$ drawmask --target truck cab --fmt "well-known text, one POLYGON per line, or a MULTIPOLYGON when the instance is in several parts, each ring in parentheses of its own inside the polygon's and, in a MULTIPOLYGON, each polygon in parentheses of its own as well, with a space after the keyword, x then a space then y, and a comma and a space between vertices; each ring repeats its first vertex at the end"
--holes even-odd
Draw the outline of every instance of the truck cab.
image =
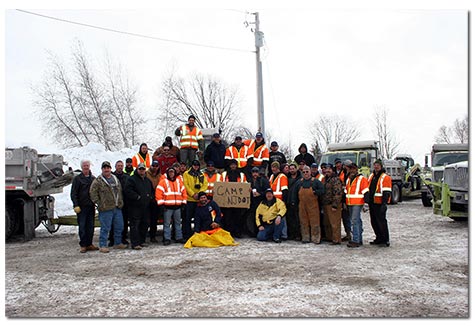
MULTIPOLYGON (((428 176, 424 180, 430 183, 440 183, 442 182, 445 166, 455 163, 464 161, 468 161, 468 144, 435 144, 432 147, 431 158, 430 176, 428 176)), ((425 207, 430 207, 434 204, 432 203, 433 195, 433 184, 431 184, 422 186, 421 194, 422 202, 425 207)))

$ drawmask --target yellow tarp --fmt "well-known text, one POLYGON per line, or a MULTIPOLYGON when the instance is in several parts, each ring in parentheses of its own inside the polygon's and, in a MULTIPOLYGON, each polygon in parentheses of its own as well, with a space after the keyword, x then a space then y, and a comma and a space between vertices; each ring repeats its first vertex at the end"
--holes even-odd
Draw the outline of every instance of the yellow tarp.
POLYGON ((207 247, 212 248, 222 246, 235 246, 240 243, 235 242, 233 238, 230 233, 220 228, 218 228, 213 230, 205 232, 205 231, 198 233, 194 233, 193 236, 188 239, 184 246, 185 248, 200 247, 207 247))

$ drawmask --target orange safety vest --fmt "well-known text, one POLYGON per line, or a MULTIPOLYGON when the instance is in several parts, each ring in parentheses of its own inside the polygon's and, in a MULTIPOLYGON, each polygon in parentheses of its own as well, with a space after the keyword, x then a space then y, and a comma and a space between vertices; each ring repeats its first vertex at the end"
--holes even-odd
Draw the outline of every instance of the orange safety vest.
MULTIPOLYGON (((392 192, 392 180, 390 176, 385 173, 382 173, 379 178, 377 182, 376 189, 374 196, 374 203, 377 204, 382 204, 382 200, 383 192, 386 191, 392 192)), ((374 176, 374 172, 369 177, 368 182, 370 185, 374 176)), ((388 203, 390 203, 390 196, 388 199, 388 203)))
POLYGON ((142 156, 138 153, 132 158, 132 164, 134 168, 137 168, 140 163, 144 163, 146 167, 146 168, 150 168, 152 159, 151 155, 148 152, 146 155, 146 159, 144 160, 142 156))
POLYGON ((357 175, 351 183, 349 177, 347 180, 345 189, 346 197, 346 204, 350 206, 353 205, 364 205, 364 194, 369 191, 369 184, 367 178, 362 175, 357 175))
POLYGON ((325 181, 325 175, 323 174, 318 174, 317 178, 320 182, 324 183, 325 181))
POLYGON ((183 125, 181 128, 180 148, 182 149, 187 148, 198 149, 198 141, 203 139, 202 131, 196 126, 195 125, 192 131, 191 131, 188 125, 183 125))
POLYGON ((214 173, 212 177, 209 177, 208 173, 206 172, 202 173, 204 174, 208 182, 208 187, 206 191, 205 191, 208 196, 213 196, 214 183, 218 181, 220 181, 220 174, 218 173, 214 173))
POLYGON ((166 178, 161 179, 156 189, 155 196, 158 205, 172 206, 176 206, 186 204, 187 200, 187 194, 183 182, 180 178, 176 178, 175 181, 171 181, 166 178))
MULTIPOLYGON (((229 182, 229 177, 228 179, 227 172, 225 171, 221 174, 219 182, 220 181, 223 182, 229 182)), ((241 172, 240 175, 240 176, 237 181, 238 182, 247 182, 245 174, 241 172)))
POLYGON ((275 197, 280 199, 281 201, 283 197, 283 190, 288 190, 288 180, 287 176, 283 173, 279 173, 279 175, 274 179, 274 174, 272 174, 269 180, 269 182, 273 191, 275 197))
POLYGON ((261 166, 264 160, 265 161, 269 161, 269 157, 270 155, 269 150, 265 143, 260 145, 258 148, 255 148, 256 144, 255 140, 253 140, 247 139, 242 142, 249 147, 249 154, 250 152, 253 156, 253 166, 261 166))
POLYGON ((252 158, 252 154, 249 153, 249 148, 245 145, 243 145, 238 152, 237 148, 234 146, 230 146, 226 149, 225 158, 226 160, 236 159, 238 163, 238 168, 242 168, 246 167, 247 163, 247 161, 251 156, 252 158))

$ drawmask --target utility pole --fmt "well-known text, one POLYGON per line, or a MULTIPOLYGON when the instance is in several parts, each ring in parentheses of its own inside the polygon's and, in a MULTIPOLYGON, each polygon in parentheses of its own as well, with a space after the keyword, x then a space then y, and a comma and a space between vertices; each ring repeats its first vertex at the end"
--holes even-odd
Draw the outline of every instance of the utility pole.
POLYGON ((265 136, 265 131, 264 108, 263 90, 262 69, 262 62, 260 56, 260 49, 263 45, 264 37, 264 33, 259 30, 259 12, 252 13, 255 17, 255 26, 254 33, 255 37, 256 57, 256 65, 257 87, 257 98, 258 120, 258 130, 265 136))

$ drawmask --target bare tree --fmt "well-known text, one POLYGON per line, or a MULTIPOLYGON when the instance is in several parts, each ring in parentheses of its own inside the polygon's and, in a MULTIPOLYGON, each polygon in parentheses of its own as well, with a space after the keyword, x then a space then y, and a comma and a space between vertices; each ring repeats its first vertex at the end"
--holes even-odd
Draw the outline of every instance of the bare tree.
POLYGON ((84 50, 82 44, 78 41, 72 52, 72 65, 68 65, 69 69, 54 55, 50 55, 50 66, 42 83, 33 90, 37 96, 35 103, 37 115, 43 123, 43 129, 45 134, 52 137, 57 143, 65 147, 76 146, 84 146, 91 141, 103 144, 107 150, 117 149, 135 144, 137 136, 137 132, 145 122, 135 107, 137 90, 129 84, 128 80, 120 70, 115 70, 110 63, 107 67, 107 74, 92 73, 100 70, 93 67, 84 50), (106 75, 106 79, 101 77, 106 75))
POLYGON ((167 130, 176 128, 177 121, 183 123, 187 122, 188 116, 192 114, 196 117, 196 123, 199 128, 220 128, 223 139, 230 139, 239 128, 247 129, 237 123, 240 115, 240 101, 237 89, 226 85, 222 82, 210 76, 205 76, 197 74, 192 75, 188 80, 177 76, 173 73, 171 73, 163 82, 162 87, 162 94, 163 94, 161 106, 162 112, 160 119, 164 125, 164 129, 167 130))
POLYGON ((311 147, 311 150, 315 156, 325 151, 329 143, 339 143, 352 141, 358 138, 360 134, 358 127, 354 124, 348 121, 345 117, 338 115, 323 115, 318 118, 318 120, 312 123, 310 129, 314 143, 311 147))
POLYGON ((465 118, 460 120, 458 119, 455 120, 452 126, 443 125, 439 128, 438 133, 435 138, 436 143, 448 143, 446 144, 455 143, 468 143, 469 139, 469 130, 468 115, 466 115, 465 118))
POLYGON ((388 121, 388 111, 384 108, 376 108, 375 110, 374 123, 376 136, 379 142, 379 149, 382 157, 388 159, 394 157, 397 153, 400 144, 393 133, 388 121))

